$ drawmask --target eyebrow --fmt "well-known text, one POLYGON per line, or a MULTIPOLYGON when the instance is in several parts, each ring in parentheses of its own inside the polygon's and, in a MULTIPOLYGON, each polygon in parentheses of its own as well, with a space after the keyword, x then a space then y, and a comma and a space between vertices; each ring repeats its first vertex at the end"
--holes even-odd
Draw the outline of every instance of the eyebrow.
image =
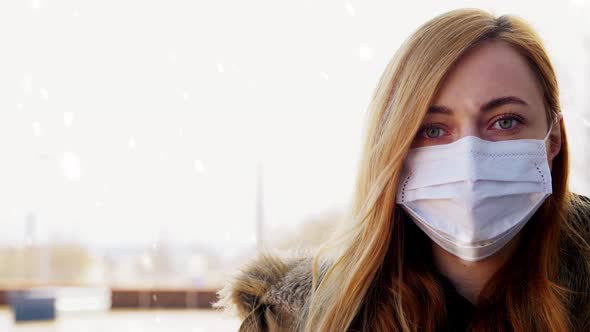
MULTIPOLYGON (((506 96, 502 97, 495 98, 487 102, 480 107, 480 112, 485 112, 493 109, 498 107, 510 104, 522 105, 529 106, 526 102, 520 98, 513 96, 506 96)), ((444 106, 437 105, 433 105, 428 108, 428 113, 432 113, 453 114, 452 110, 444 106)))

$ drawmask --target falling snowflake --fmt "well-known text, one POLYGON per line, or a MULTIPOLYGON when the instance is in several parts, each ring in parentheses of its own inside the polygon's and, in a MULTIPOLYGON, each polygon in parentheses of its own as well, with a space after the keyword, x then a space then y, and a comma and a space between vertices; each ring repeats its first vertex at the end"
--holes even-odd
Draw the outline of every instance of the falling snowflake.
POLYGON ((223 63, 218 62, 217 65, 217 69, 219 73, 223 73, 225 71, 223 63))
POLYGON ((64 126, 67 128, 71 127, 73 122, 74 113, 72 112, 64 112, 63 118, 64 126))
POLYGON ((49 96, 49 94, 47 90, 48 89, 42 88, 41 88, 39 92, 40 92, 40 95, 42 99, 47 100, 48 100, 49 96))
POLYGON ((79 180, 81 176, 81 166, 79 157, 75 153, 71 152, 64 152, 60 158, 61 166, 64 177, 69 180, 79 180))
POLYGON ((32 127, 33 129, 34 135, 38 137, 41 136, 41 126, 40 122, 36 121, 32 123, 32 127))
POLYGON ((134 149, 136 146, 136 141, 134 137, 133 136, 128 139, 128 145, 129 149, 134 149))
POLYGON ((32 75, 30 74, 25 74, 22 81, 22 86, 24 93, 28 95, 32 93, 32 75))
POLYGON ((575 6, 582 7, 585 5, 585 0, 572 0, 572 2, 575 6))
POLYGON ((44 7, 45 5, 45 1, 43 0, 31 0, 31 8, 35 10, 38 10, 44 7))
POLYGON ((350 16, 355 16, 355 10, 351 2, 349 1, 347 1, 345 7, 350 16))
POLYGON ((25 240, 25 245, 28 246, 32 246, 33 242, 33 240, 31 236, 30 235, 26 235, 25 240))
POLYGON ((177 61, 177 56, 175 52, 169 52, 168 54, 168 58, 171 63, 176 63, 177 61))
POLYGON ((140 263, 142 267, 146 270, 152 270, 154 266, 154 264, 152 258, 149 254, 150 253, 143 253, 140 258, 140 263))
POLYGON ((205 170, 205 169, 204 165, 202 161, 197 159, 197 160, 194 161, 194 166, 195 170, 199 173, 203 173, 205 170))
POLYGON ((358 50, 358 54, 359 58, 363 61, 368 61, 372 59, 373 55, 373 49, 366 45, 361 45, 358 50))

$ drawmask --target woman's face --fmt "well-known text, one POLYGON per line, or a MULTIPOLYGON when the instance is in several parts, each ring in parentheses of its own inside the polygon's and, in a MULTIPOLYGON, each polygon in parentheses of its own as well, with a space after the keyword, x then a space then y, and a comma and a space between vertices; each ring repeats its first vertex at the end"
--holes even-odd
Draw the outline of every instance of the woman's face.
MULTIPOLYGON (((449 72, 433 102, 414 140, 412 147, 418 147, 450 143, 465 136, 473 136, 492 141, 530 138, 543 140, 549 127, 546 114, 542 89, 534 73, 527 63, 526 59, 504 41, 488 41, 479 45, 464 56, 449 72)), ((548 149, 548 158, 550 162, 559 151, 559 143, 556 148, 548 149)), ((552 133, 553 139, 559 140, 559 124, 555 123, 552 133)))

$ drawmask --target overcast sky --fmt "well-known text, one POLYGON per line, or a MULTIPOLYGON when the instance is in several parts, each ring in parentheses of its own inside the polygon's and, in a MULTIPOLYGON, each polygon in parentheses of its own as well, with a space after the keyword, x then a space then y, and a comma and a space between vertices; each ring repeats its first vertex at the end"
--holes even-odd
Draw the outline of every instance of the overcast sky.
POLYGON ((557 68, 562 90, 564 112, 574 152, 573 189, 590 195, 590 185, 582 170, 589 162, 587 143, 590 135, 590 6, 584 1, 388 1, 91 1, 13 0, 0 3, 0 223, 0 244, 23 244, 26 215, 36 215, 39 241, 54 239, 102 245, 149 244, 162 237, 179 243, 196 243, 218 247, 253 245, 255 236, 257 164, 262 164, 265 224, 269 232, 289 231, 313 216, 346 206, 351 196, 368 100, 384 68, 402 41, 424 21, 451 8, 484 7, 498 14, 512 13, 522 15, 539 31, 557 68))

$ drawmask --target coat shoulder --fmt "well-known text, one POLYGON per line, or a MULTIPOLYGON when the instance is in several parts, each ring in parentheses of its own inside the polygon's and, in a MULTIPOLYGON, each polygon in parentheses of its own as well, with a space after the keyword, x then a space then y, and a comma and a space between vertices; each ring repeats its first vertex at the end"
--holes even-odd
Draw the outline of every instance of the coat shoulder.
POLYGON ((582 232, 586 235, 590 234, 590 198, 586 196, 579 194, 573 194, 572 199, 572 208, 575 215, 571 216, 577 218, 578 230, 582 232))
POLYGON ((561 262, 566 271, 575 276, 579 274, 578 269, 585 267, 583 260, 588 256, 582 253, 587 250, 585 241, 590 234, 590 200, 588 197, 574 193, 571 197, 571 204, 568 212, 568 222, 567 227, 562 231, 561 253, 561 262))
MULTIPOLYGON (((240 331, 286 331, 298 322, 299 318, 310 295, 312 284, 312 275, 313 253, 307 252, 260 252, 241 266, 217 294, 219 298, 212 307, 223 309, 237 315, 241 321, 240 331)), ((318 282, 327 269, 328 264, 320 262, 318 266, 318 282)))
POLYGON ((589 274, 590 270, 588 242, 588 238, 590 238, 590 198, 579 194, 573 194, 570 215, 570 228, 577 233, 567 232, 563 242, 560 259, 561 264, 560 275, 560 284, 571 291, 568 306, 571 314, 572 322, 576 331, 588 331, 590 328, 590 279, 589 274))

